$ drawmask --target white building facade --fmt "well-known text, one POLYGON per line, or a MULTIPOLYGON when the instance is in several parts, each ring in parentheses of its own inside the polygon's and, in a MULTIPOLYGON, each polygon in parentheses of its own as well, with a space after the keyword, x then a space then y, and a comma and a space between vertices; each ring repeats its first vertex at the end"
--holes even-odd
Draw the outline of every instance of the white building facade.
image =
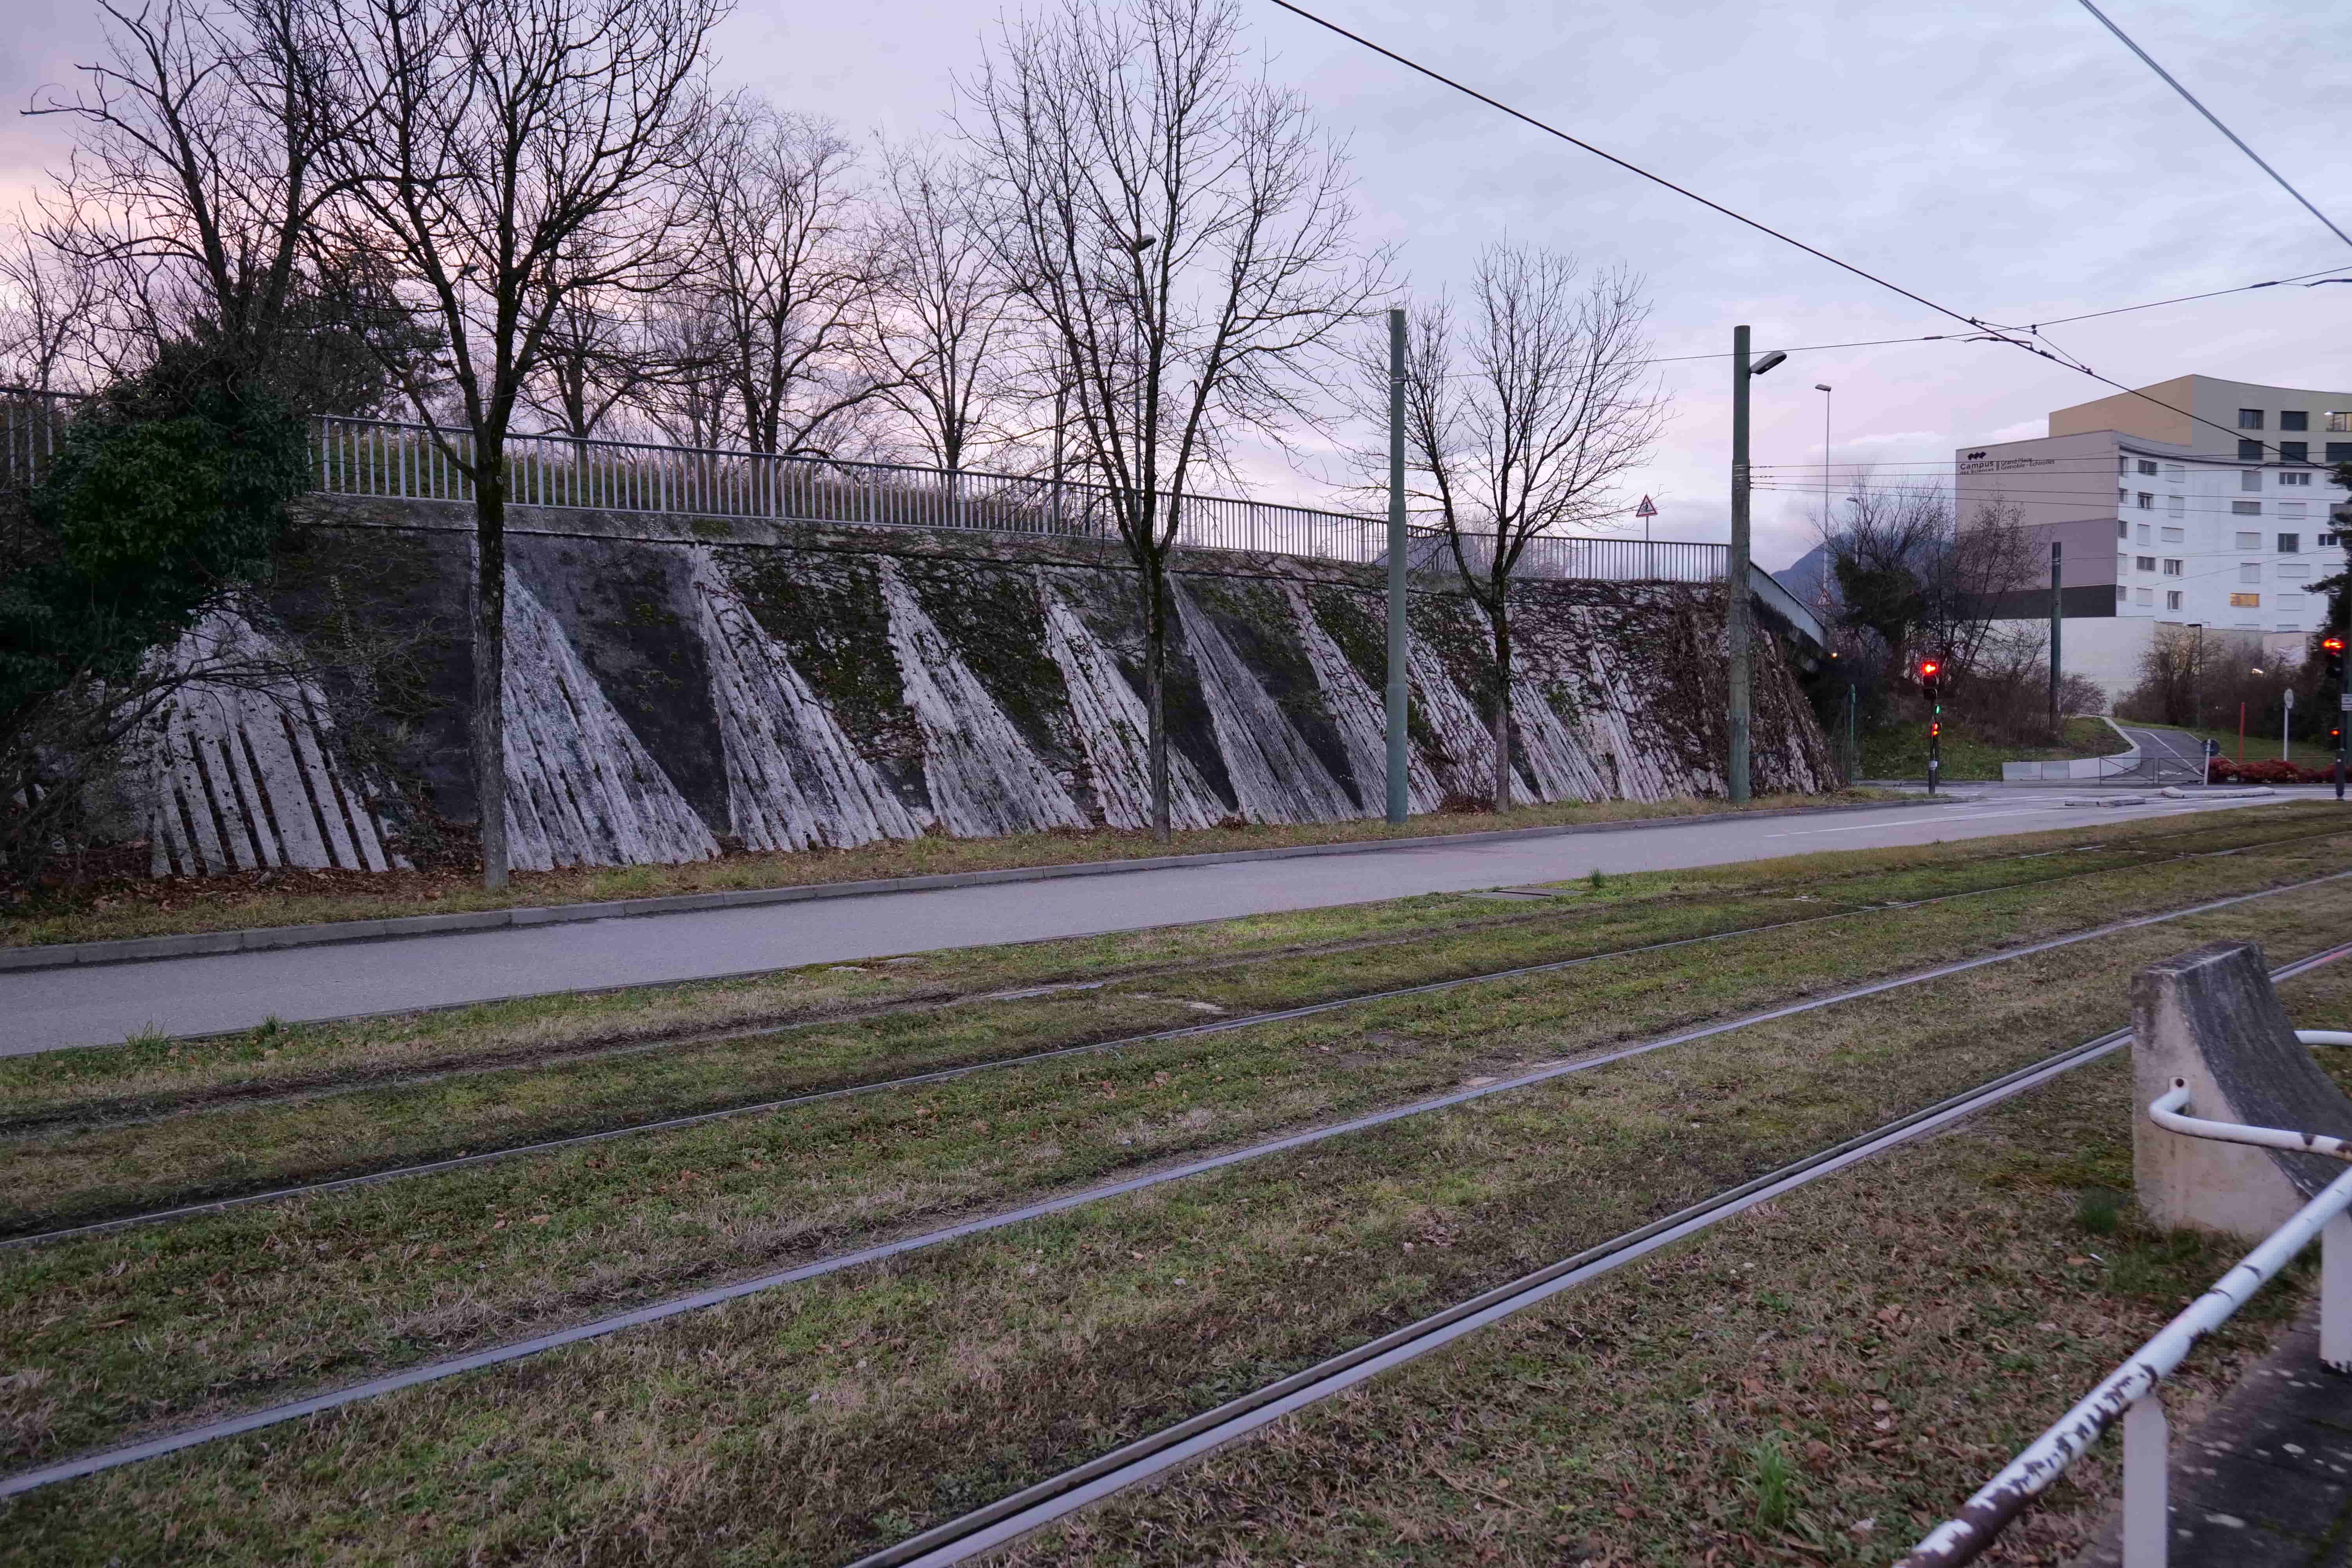
MULTIPOLYGON (((2062 549, 2064 669, 2096 680, 2113 700, 2139 681, 2141 658, 2162 626, 2199 626, 2269 658, 2301 658, 2310 636, 2324 628, 2328 602, 2312 584, 2342 570, 2352 528, 2339 533, 2334 514, 2347 494, 2330 479, 2334 464, 2352 461, 2352 395, 2275 387, 2192 375, 2052 414, 2044 438, 1963 447, 1956 453, 1956 493, 1963 528, 1992 507, 2017 517, 2036 544, 2036 561, 2047 563, 2051 542, 2062 549)), ((2045 584, 2004 602, 2004 616, 2047 621, 2050 596, 2045 584)))

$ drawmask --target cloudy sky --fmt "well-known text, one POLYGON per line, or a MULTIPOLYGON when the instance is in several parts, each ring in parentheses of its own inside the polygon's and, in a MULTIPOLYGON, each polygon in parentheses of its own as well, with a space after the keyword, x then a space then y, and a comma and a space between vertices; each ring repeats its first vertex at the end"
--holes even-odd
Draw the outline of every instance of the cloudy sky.
MULTIPOLYGON (((2070 0, 1812 0, 1770 7, 1696 0, 1564 5, 1517 0, 1319 0, 1321 14, 1726 205, 1969 314, 2020 324, 2347 264, 2352 257, 2070 0)), ((1744 321, 1762 348, 1912 337, 1952 330, 1951 322, 1416 77, 1261 0, 1244 2, 1269 73, 1298 87, 1350 143, 1368 240, 1394 242, 1416 290, 1460 284, 1479 246, 1504 237, 1636 268, 1648 280, 1661 355, 1718 353, 1744 321)), ((1833 384, 1833 460, 1902 466, 1948 461, 1956 444, 2040 434, 2044 414, 2107 389, 2011 348, 1949 342, 1805 353, 1756 384, 1756 462, 1811 466, 1822 462, 1823 381, 1833 384)), ((2352 218, 2352 44, 2332 6, 2256 0, 2112 0, 2107 12, 2348 231, 2352 218)), ((720 78, 864 133, 907 137, 934 130, 1002 7, 968 0, 741 1, 717 39, 720 78)), ((2352 388, 2352 287, 2284 288, 2051 329, 2053 337, 2104 374, 2135 386, 2189 372, 2311 388, 2352 388)), ((1657 497, 1659 537, 1722 538, 1727 507, 1728 367, 1712 358, 1660 366, 1676 413, 1653 464, 1633 486, 1657 497)), ((92 56, 96 11, 81 0, 14 0, 0 57, 0 100, 15 106, 92 56)), ((17 205, 61 151, 58 121, 0 123, 0 204, 17 205)), ((1770 491, 1758 496, 1758 559, 1778 567, 1810 546, 1817 499, 1770 491)), ((1328 500, 1314 474, 1287 472, 1269 456, 1254 477, 1269 498, 1328 500)))

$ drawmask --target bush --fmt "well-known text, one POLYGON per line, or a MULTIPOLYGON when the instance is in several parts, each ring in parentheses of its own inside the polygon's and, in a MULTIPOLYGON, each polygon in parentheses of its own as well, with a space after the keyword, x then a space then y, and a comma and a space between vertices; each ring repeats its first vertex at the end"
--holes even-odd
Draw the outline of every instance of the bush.
POLYGON ((2326 767, 2305 767, 2284 760, 2270 759, 2240 763, 2218 756, 2210 763, 2210 777, 2214 782, 2278 784, 2332 782, 2332 763, 2326 767))

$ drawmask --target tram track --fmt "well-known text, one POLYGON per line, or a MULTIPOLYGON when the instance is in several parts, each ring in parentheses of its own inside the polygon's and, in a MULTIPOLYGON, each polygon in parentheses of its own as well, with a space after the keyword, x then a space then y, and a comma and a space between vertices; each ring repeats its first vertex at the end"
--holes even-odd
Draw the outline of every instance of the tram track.
MULTIPOLYGON (((1370 992, 1103 1040, 1085 1041, 1009 1056, 956 1063, 863 1082, 828 1086, 789 1095, 348 1174, 223 1195, 11 1236, 0 1235, 0 1251, 43 1246, 95 1235, 452 1173, 639 1135, 678 1131, 728 1120, 780 1113, 832 1101, 946 1083, 979 1073, 1125 1051, 1315 1017, 1351 1008, 1568 971, 1695 946, 1805 928, 1894 910, 1915 909, 2118 872, 2148 869, 2184 859, 2344 837, 2339 831, 2210 851, 2200 851, 1906 900, 1878 903, 1370 992)), ((1961 969, 1999 962, 2349 876, 2342 872, 2179 910, 2110 923, 1964 961, 1961 969)), ((1879 989, 1959 970, 1948 968, 1875 984, 1879 989)))
MULTIPOLYGON (((1859 985, 1533 1069, 1505 1079, 1297 1132, 654 1303, 513 1342, 421 1364, 338 1389, 0 1477, 1 1499, 701 1310, 760 1292, 945 1245, 1045 1216, 1517 1090, 1667 1048, 2093 940, 2352 877, 2341 872, 2301 883, 2241 894, 1859 985)), ((887 1549, 917 1555, 879 1557, 868 1562, 950 1562, 982 1550, 1208 1448, 1357 1381, 1717 1221, 1744 1207, 1986 1106, 2118 1047, 2127 1036, 2116 1030, 1999 1076, 1971 1089, 1826 1147, 1811 1156, 1402 1329, 1322 1365, 1290 1378, 1080 1467, 959 1521, 887 1549)), ((2273 980, 2291 978, 2352 953, 2351 942, 2277 967, 2273 980)))

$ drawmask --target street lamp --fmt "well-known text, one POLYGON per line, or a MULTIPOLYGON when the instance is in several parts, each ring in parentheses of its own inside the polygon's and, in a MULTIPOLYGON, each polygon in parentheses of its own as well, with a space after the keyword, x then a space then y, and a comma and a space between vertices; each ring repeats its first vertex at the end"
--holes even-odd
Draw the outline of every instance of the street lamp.
POLYGON ((1826 538, 1831 523, 1831 417, 1832 387, 1828 384, 1815 384, 1815 390, 1824 393, 1824 434, 1822 471, 1823 510, 1822 526, 1826 538))
POLYGON ((1748 590, 1750 547, 1749 380, 1778 366, 1789 357, 1784 351, 1774 351, 1750 363, 1748 326, 1735 326, 1732 479, 1730 536, 1727 564, 1727 622, 1728 689, 1727 793, 1732 805, 1744 805, 1750 799, 1751 637, 1748 590))

